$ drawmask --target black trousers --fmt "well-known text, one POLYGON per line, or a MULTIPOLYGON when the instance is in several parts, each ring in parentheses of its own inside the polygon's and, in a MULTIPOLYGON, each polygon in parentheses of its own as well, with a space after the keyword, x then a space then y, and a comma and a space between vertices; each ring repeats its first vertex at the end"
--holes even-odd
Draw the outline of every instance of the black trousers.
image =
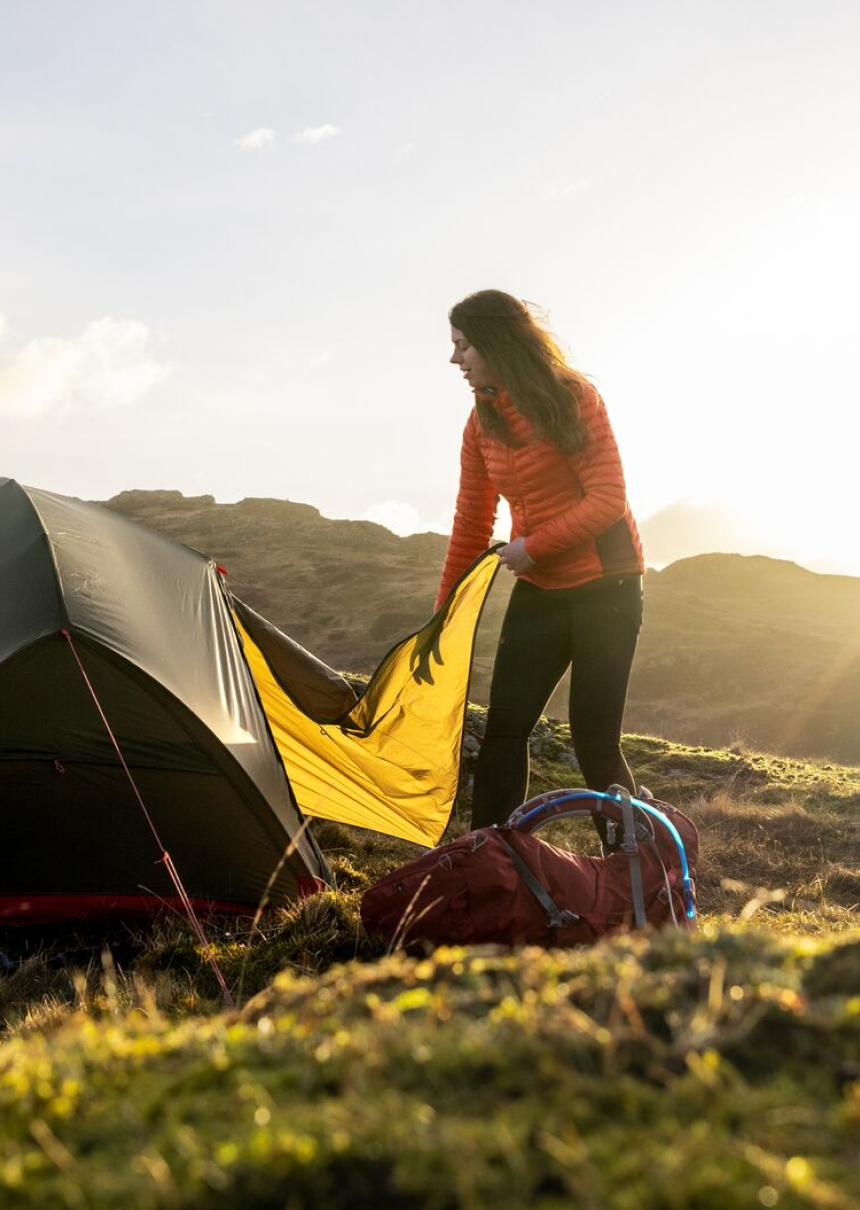
POLYGON ((642 618, 642 576, 609 577, 574 589, 543 590, 522 579, 515 584, 503 624, 492 679, 485 737, 478 758, 473 790, 472 827, 504 822, 514 808, 526 799, 529 774, 529 736, 562 676, 571 667, 569 714, 573 747, 587 787, 603 791, 615 782, 635 793, 635 782, 621 750, 621 728, 631 667, 642 618))

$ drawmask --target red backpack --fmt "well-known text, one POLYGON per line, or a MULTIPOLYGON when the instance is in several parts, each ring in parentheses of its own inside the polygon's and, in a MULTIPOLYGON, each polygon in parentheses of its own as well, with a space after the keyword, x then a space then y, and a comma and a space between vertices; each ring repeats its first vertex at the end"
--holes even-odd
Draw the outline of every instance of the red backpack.
POLYGON ((695 895, 692 873, 698 854, 698 836, 693 822, 680 811, 651 797, 644 789, 635 799, 618 786, 605 793, 581 790, 558 790, 523 803, 502 827, 481 828, 429 852, 386 876, 364 894, 360 913, 367 932, 387 939, 392 945, 501 943, 564 946, 592 942, 601 936, 625 928, 672 923, 689 926, 695 918, 695 895), (580 815, 603 816, 608 847, 620 846, 600 859, 577 855, 544 842, 531 834, 550 820, 580 815))

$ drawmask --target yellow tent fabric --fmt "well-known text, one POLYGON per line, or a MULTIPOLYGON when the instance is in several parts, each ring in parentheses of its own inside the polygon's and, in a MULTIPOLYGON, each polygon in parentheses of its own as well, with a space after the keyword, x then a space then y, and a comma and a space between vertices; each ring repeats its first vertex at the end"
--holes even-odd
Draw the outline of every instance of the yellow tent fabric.
POLYGON ((363 696, 334 723, 302 709, 283 682, 279 682, 262 652, 237 616, 236 621, 267 718, 301 810, 308 815, 355 825, 429 846, 438 844, 450 816, 458 783, 465 709, 475 636, 483 605, 499 565, 498 555, 491 551, 482 555, 455 585, 445 604, 418 633, 402 641, 385 657, 371 679, 363 696))

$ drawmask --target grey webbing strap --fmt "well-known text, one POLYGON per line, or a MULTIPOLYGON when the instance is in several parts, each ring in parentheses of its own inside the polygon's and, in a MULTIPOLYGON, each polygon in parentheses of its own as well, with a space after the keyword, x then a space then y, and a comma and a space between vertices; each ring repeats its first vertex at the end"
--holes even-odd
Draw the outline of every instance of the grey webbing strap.
POLYGON ((638 849, 634 816, 630 793, 623 787, 614 784, 608 791, 620 799, 622 813, 623 833, 622 851, 628 856, 635 923, 637 928, 644 928, 647 922, 645 910, 641 866, 638 849))
POLYGON ((498 838, 507 849, 510 855, 515 868, 540 904, 546 910, 548 918, 548 928, 559 928, 580 918, 577 914, 566 909, 560 909, 554 901, 547 890, 537 879, 521 856, 505 838, 497 831, 498 838))

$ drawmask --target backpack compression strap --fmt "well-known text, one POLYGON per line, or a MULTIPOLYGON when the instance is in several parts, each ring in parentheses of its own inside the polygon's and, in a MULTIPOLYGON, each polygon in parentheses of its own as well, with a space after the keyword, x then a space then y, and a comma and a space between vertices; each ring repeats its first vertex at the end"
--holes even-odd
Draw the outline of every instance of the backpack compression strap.
POLYGON ((546 910, 548 919, 548 927, 556 929, 572 923, 580 918, 577 914, 567 909, 560 909, 544 886, 537 879, 521 856, 497 829, 496 835, 508 851, 512 860, 513 865, 542 907, 546 910))

